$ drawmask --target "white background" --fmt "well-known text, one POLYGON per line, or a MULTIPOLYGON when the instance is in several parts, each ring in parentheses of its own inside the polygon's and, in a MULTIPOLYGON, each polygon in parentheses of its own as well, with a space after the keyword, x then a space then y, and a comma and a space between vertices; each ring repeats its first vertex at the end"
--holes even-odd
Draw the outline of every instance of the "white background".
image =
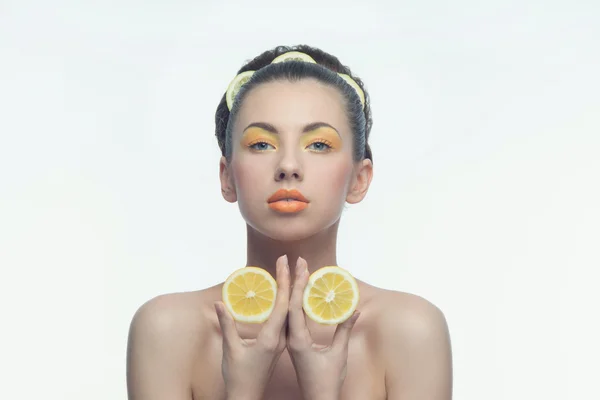
POLYGON ((600 399, 598 289, 600 202, 600 3, 593 1, 383 1, 359 2, 105 1, 14 1, 0 1, 0 399, 125 399, 125 351, 129 323, 138 306, 158 294, 204 288, 217 283, 245 262, 245 229, 236 207, 221 199, 218 178, 219 151, 214 134, 214 111, 227 85, 243 62, 278 44, 308 43, 334 53, 366 82, 372 98, 375 177, 367 200, 344 212, 339 243, 340 264, 373 285, 419 294, 440 307, 448 319, 453 343, 455 399, 600 399))

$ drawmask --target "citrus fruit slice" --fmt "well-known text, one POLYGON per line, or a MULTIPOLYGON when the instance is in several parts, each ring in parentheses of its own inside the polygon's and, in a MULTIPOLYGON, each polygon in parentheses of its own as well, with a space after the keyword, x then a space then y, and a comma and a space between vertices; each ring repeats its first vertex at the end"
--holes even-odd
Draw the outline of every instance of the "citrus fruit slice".
POLYGON ((271 63, 277 63, 287 61, 301 61, 305 62, 316 63, 316 62, 313 58, 306 54, 301 52, 295 51, 291 51, 280 55, 274 59, 271 63))
POLYGON ((277 290, 277 284, 274 278, 266 270, 256 267, 244 267, 232 273, 225 282, 222 289, 222 296, 223 302, 232 316, 237 321, 251 323, 261 323, 268 319, 274 307, 277 290))
POLYGON ((338 73, 339 76, 343 78, 346 82, 352 86, 358 94, 360 98, 362 104, 364 109, 365 102, 365 98, 363 90, 360 87, 349 75, 341 73, 338 73))
POLYGON ((255 71, 246 71, 237 75, 230 83, 227 89, 226 96, 226 100, 229 110, 231 110, 234 101, 236 96, 243 84, 244 84, 250 79, 254 72, 255 71))
POLYGON ((313 273, 310 277, 303 296, 303 308, 308 317, 314 321, 323 324, 332 325, 341 323, 350 318, 358 305, 359 297, 359 289, 356 281, 348 271, 336 266, 327 266, 321 268, 313 273))

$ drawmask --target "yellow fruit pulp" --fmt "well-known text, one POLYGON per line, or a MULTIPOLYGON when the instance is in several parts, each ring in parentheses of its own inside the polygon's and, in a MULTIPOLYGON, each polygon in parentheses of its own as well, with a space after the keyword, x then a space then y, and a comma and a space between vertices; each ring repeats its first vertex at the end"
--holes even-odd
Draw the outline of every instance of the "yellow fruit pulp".
POLYGON ((293 51, 289 51, 291 52, 284 53, 280 55, 273 59, 271 63, 276 63, 288 61, 299 61, 313 63, 317 63, 314 59, 307 54, 301 52, 293 51))
POLYGON ((262 322, 268 318, 273 308, 277 290, 277 286, 275 281, 271 275, 265 270, 257 267, 245 267, 233 273, 226 281, 223 287, 223 301, 235 320, 246 322, 262 322))
POLYGON ((231 110, 236 96, 239 91, 244 84, 249 81, 255 71, 246 71, 237 75, 230 83, 227 90, 226 95, 226 100, 229 110, 231 110))
POLYGON ((311 275, 307 286, 304 293, 303 306, 307 315, 317 322, 325 324, 337 324, 342 322, 349 318, 355 310, 358 303, 359 295, 358 287, 356 282, 349 272, 335 266, 331 266, 321 268, 311 275))

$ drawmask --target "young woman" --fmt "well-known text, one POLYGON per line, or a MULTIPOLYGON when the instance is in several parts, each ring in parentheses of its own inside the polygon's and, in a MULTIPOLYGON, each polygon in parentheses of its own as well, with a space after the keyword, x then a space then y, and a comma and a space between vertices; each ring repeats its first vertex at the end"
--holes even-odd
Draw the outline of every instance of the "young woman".
POLYGON ((335 399, 446 400, 452 397, 452 361, 448 329, 443 313, 428 301, 415 295, 376 288, 358 280, 360 301, 355 315, 337 326, 320 325, 305 316, 302 306, 302 294, 310 273, 324 266, 337 265, 336 246, 338 227, 344 204, 361 202, 368 191, 373 172, 372 157, 368 139, 372 123, 368 98, 362 83, 335 57, 311 46, 276 47, 260 55, 245 65, 239 72, 255 71, 234 98, 222 98, 216 113, 216 135, 221 149, 220 174, 222 196, 229 202, 237 202, 247 225, 247 266, 259 266, 276 277, 278 289, 274 310, 265 324, 236 323, 221 302, 223 284, 199 291, 158 296, 141 306, 132 320, 129 337, 127 379, 129 400, 273 399, 331 400, 335 399), (280 189, 296 190, 291 207, 269 207, 268 198, 280 189), (315 62, 292 60, 273 63, 274 58, 291 52, 300 52, 315 62))

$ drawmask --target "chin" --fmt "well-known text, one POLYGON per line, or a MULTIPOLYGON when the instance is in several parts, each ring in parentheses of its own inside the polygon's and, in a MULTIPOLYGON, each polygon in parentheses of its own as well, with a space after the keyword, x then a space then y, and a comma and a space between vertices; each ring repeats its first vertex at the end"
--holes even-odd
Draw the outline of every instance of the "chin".
POLYGON ((339 216, 314 216, 297 214, 299 215, 283 215, 272 218, 253 218, 250 216, 244 218, 249 226, 258 233, 276 241, 285 242, 291 242, 305 240, 325 231, 333 225, 339 220, 339 216))
POLYGON ((263 230, 258 232, 265 236, 274 241, 281 242, 296 242, 304 240, 309 238, 313 236, 316 232, 312 231, 288 230, 274 229, 272 230, 263 230))
POLYGON ((247 224, 258 233, 276 241, 288 242, 299 241, 309 238, 322 230, 322 227, 312 226, 305 220, 284 217, 280 220, 262 221, 254 221, 246 220, 247 224))

